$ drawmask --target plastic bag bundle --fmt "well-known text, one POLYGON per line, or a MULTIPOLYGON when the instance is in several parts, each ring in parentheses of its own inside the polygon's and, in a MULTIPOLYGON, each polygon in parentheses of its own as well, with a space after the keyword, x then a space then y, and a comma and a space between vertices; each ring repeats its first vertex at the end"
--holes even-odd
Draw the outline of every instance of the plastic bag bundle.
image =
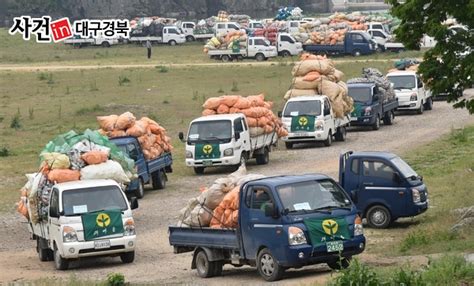
POLYGON ((386 79, 383 75, 378 69, 374 68, 364 68, 362 72, 362 77, 350 79, 347 83, 374 83, 378 88, 382 97, 382 102, 391 99, 395 98, 395 93, 392 86, 390 81, 386 79))

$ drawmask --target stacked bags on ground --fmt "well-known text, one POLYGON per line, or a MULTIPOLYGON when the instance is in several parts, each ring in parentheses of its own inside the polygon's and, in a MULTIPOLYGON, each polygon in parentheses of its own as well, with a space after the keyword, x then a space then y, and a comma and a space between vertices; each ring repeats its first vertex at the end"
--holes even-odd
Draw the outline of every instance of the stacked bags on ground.
POLYGON ((347 83, 369 83, 373 82, 378 87, 380 92, 382 96, 382 102, 395 98, 395 93, 392 86, 390 81, 386 79, 382 73, 378 69, 374 68, 363 68, 362 73, 362 77, 349 79, 347 83))
POLYGON ((294 77, 292 83, 292 88, 286 92, 284 99, 287 100, 293 97, 309 95, 308 96, 320 94, 328 96, 331 102, 333 111, 336 117, 342 118, 345 115, 351 112, 353 108, 353 102, 352 98, 348 96, 348 92, 347 85, 342 81, 343 73, 335 68, 332 61, 323 56, 318 56, 305 53, 301 57, 301 61, 297 62, 293 68, 292 73, 294 77))
POLYGON ((277 12, 277 15, 275 16, 275 20, 293 20, 291 19, 297 20, 301 19, 303 10, 302 9, 298 7, 294 7, 288 6, 289 7, 284 7, 280 8, 277 12))
POLYGON ((180 211, 178 226, 187 227, 203 227, 226 228, 235 228, 237 225, 240 186, 249 181, 265 177, 263 175, 255 174, 247 174, 245 166, 241 166, 237 171, 225 177, 217 179, 209 188, 202 188, 201 193, 198 197, 190 199, 187 206, 180 211))
POLYGON ((100 127, 99 132, 111 138, 126 136, 132 136, 137 138, 143 151, 144 155, 147 160, 150 160, 158 157, 165 152, 171 152, 173 148, 170 139, 166 134, 166 130, 155 121, 147 117, 143 117, 139 120, 130 112, 126 112, 120 115, 98 116, 97 119, 100 127))
POLYGON ((418 71, 418 66, 419 68, 420 61, 419 61, 415 59, 400 59, 394 63, 394 68, 389 70, 388 72, 393 72, 403 70, 416 71, 414 72, 418 71))
POLYGON ((31 174, 27 174, 28 181, 21 190, 21 198, 17 208, 19 212, 34 223, 47 219, 48 215, 48 207, 51 190, 54 184, 78 180, 99 179, 113 179, 118 183, 124 185, 128 184, 132 179, 136 178, 136 172, 134 168, 134 162, 129 158, 114 144, 109 141, 107 137, 103 136, 96 131, 87 129, 83 134, 77 134, 73 130, 58 136, 53 140, 49 142, 40 154, 41 163, 39 172, 31 174))
POLYGON ((240 49, 245 49, 247 45, 247 34, 243 31, 232 31, 225 35, 220 35, 212 38, 208 41, 204 47, 204 51, 206 54, 209 50, 224 49, 232 49, 235 44, 237 43, 240 49))
POLYGON ((204 110, 201 115, 205 116, 217 114, 226 114, 241 113, 246 116, 249 127, 250 135, 255 136, 276 132, 279 137, 287 136, 288 133, 282 124, 280 120, 271 110, 273 103, 269 101, 265 101, 264 94, 258 94, 245 97, 237 95, 226 95, 218 97, 214 97, 207 99, 203 105, 204 110))

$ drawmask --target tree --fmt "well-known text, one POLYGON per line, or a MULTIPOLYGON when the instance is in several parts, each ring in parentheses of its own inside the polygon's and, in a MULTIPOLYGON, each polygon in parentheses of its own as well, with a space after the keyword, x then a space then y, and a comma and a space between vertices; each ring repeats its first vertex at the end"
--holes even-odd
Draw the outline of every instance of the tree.
POLYGON ((423 62, 419 65, 419 70, 434 94, 447 93, 449 102, 453 102, 456 108, 467 108, 472 115, 474 111, 474 98, 463 98, 463 90, 473 87, 474 75, 474 36, 472 30, 474 26, 474 0, 406 0, 401 3, 397 0, 386 0, 392 7, 390 12, 401 20, 401 24, 395 31, 397 37, 408 49, 420 49, 420 41, 424 34, 433 37, 437 42, 435 46, 424 53, 423 62), (453 18, 461 25, 468 29, 449 29, 447 25, 443 24, 448 18, 453 18))

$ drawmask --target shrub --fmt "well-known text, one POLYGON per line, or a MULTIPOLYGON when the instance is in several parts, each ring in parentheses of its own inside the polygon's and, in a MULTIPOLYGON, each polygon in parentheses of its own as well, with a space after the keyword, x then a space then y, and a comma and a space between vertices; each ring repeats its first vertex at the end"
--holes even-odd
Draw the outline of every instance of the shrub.
POLYGON ((165 66, 156 66, 156 67, 160 73, 167 73, 169 70, 169 68, 165 66))
POLYGON ((358 259, 354 259, 351 263, 349 267, 345 269, 340 271, 341 276, 340 274, 331 285, 344 286, 376 286, 381 284, 375 272, 368 267, 364 265, 359 263, 358 259))
POLYGON ((0 148, 0 157, 7 157, 12 155, 12 154, 8 147, 4 146, 0 148))
POLYGON ((10 124, 10 128, 16 129, 17 130, 21 128, 22 127, 21 120, 21 116, 19 112, 17 112, 13 117, 10 124))
POLYGON ((130 83, 130 79, 128 77, 124 76, 119 76, 118 82, 119 84, 119 86, 121 86, 125 84, 130 83))
POLYGON ((239 91, 238 84, 236 81, 233 81, 231 91, 233 92, 235 92, 239 91))
POLYGON ((120 286, 125 285, 125 276, 121 273, 111 273, 107 275, 107 284, 110 286, 120 286))

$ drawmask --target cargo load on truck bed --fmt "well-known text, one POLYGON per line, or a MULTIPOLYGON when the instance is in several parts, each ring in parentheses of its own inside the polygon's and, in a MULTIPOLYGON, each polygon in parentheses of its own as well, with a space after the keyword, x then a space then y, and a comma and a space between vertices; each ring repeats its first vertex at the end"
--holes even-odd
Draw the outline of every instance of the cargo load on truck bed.
POLYGON ((380 94, 382 97, 382 102, 386 102, 395 98, 395 93, 392 86, 390 81, 386 79, 383 75, 378 69, 374 68, 362 68, 362 76, 357 78, 353 78, 347 81, 348 84, 357 83, 373 83, 379 88, 380 94))
POLYGON ((40 154, 40 167, 38 173, 27 174, 28 181, 21 190, 21 200, 19 201, 17 210, 30 221, 35 224, 48 219, 48 211, 49 197, 54 184, 80 180, 103 179, 112 179, 123 186, 127 184, 136 177, 134 162, 129 158, 116 146, 98 132, 87 129, 84 133, 80 134, 72 131, 62 134, 58 136, 47 144, 40 154))
POLYGON ((308 54, 303 54, 301 57, 301 61, 296 63, 292 70, 292 74, 294 77, 292 81, 292 88, 286 92, 284 99, 287 100, 293 97, 301 96, 322 95, 328 96, 332 104, 332 107, 336 117, 341 118, 352 111, 353 105, 353 100, 348 95, 347 85, 342 81, 343 73, 335 68, 333 61, 325 57, 308 54))
POLYGON ((245 49, 247 46, 247 36, 245 32, 241 31, 232 31, 224 35, 219 35, 210 39, 204 47, 204 52, 206 53, 210 50, 236 50, 245 49))

